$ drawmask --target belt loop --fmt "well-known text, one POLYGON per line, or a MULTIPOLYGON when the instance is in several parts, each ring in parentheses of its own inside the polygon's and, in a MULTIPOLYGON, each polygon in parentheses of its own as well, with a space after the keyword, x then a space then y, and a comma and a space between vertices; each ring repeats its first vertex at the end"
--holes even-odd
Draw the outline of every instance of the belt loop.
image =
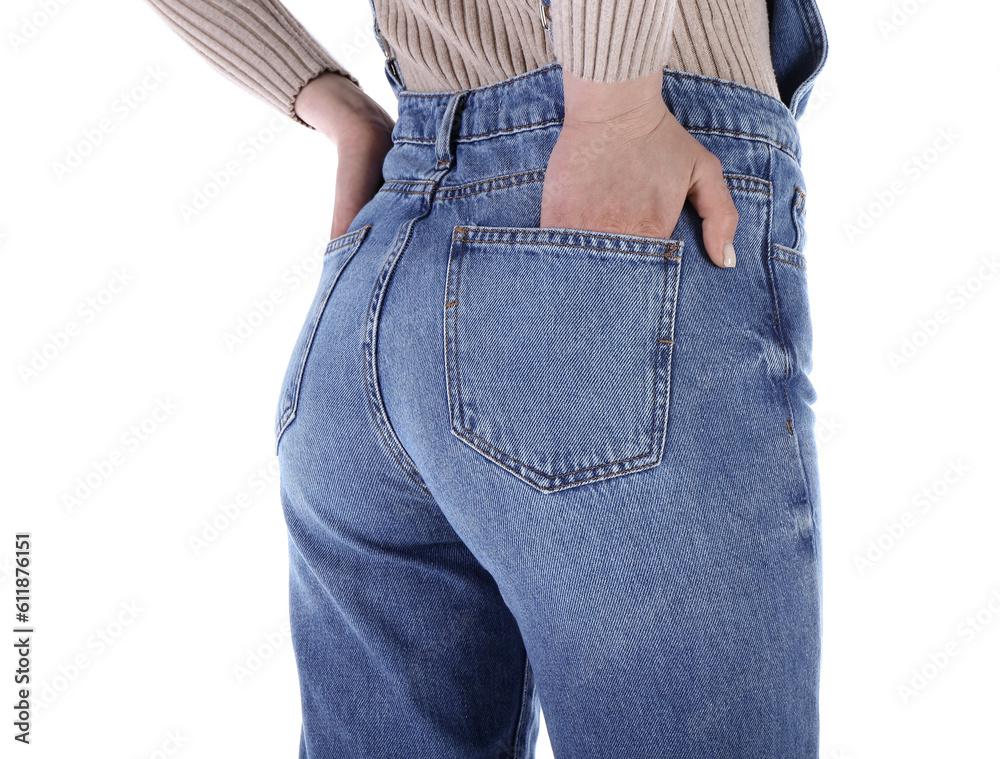
POLYGON ((449 167, 453 159, 452 144, 452 136, 456 115, 467 94, 464 90, 455 94, 450 98, 440 123, 436 143, 437 169, 443 169, 449 167))

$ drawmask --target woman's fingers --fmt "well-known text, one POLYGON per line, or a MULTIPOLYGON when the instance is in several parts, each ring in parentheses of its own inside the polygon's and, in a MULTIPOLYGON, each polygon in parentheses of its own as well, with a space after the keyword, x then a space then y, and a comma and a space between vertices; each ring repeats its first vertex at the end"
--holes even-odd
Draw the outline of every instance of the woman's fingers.
POLYGON ((599 83, 582 80, 564 71, 565 119, 547 164, 542 196, 541 225, 589 229, 657 237, 670 236, 677 225, 687 199, 702 219, 704 250, 718 267, 735 266, 734 242, 739 215, 724 179, 721 162, 677 121, 662 98, 662 74, 655 72, 639 79, 615 83, 599 83))
POLYGON ((702 228, 704 244, 708 255, 715 264, 721 267, 735 266, 735 251, 733 246, 739 215, 724 179, 721 164, 715 156, 706 150, 696 164, 688 198, 703 221, 702 228))

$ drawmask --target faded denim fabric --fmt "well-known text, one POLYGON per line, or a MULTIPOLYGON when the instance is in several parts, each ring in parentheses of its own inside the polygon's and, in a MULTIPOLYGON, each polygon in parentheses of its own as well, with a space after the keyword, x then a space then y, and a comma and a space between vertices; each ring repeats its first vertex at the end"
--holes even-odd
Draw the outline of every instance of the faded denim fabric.
POLYGON ((542 706, 557 759, 739 758, 808 759, 818 756, 821 607, 820 509, 805 242, 805 188, 797 121, 826 54, 826 36, 813 0, 774 0, 772 41, 782 100, 740 84, 664 69, 663 98, 679 121, 720 160, 740 215, 735 269, 715 267, 703 249, 700 218, 687 204, 670 239, 538 226, 545 168, 563 119, 561 68, 556 63, 473 91, 408 93, 387 60, 386 73, 400 101, 381 190, 326 249, 320 280, 280 390, 274 429, 290 554, 290 612, 302 707, 301 758, 531 759, 542 706))

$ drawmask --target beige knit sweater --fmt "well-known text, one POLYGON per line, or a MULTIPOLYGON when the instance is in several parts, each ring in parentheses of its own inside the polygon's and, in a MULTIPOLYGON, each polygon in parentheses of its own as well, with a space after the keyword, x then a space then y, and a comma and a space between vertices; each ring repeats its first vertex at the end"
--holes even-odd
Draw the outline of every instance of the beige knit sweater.
MULTIPOLYGON (((538 0, 373 0, 378 25, 396 61, 407 91, 434 92, 473 88, 493 83, 556 61, 578 76, 592 81, 615 82, 642 77, 664 66, 739 82, 779 96, 771 61, 766 0, 551 0, 550 13, 554 46, 542 22, 538 0)), ((279 0, 146 0, 185 41, 226 77, 302 125, 294 110, 294 99, 305 84, 325 70, 345 75, 360 87, 359 80, 332 57, 279 0)))

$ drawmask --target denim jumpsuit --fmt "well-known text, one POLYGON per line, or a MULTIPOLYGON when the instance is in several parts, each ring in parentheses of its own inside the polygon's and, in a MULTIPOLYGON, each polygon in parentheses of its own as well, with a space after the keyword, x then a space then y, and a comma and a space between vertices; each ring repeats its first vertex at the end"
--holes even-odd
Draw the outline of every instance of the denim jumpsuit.
POLYGON ((705 255, 699 216, 686 204, 670 239, 538 226, 546 165, 563 121, 562 70, 556 62, 487 86, 453 92, 409 93, 388 53, 385 70, 400 105, 380 189, 325 251, 319 283, 281 384, 275 423, 281 503, 288 530, 292 638, 301 692, 300 757, 311 759, 532 759, 542 710, 556 759, 814 759, 818 755, 821 606, 820 512, 804 223, 806 193, 797 123, 827 54, 827 36, 814 0, 769 0, 771 52, 782 98, 734 82, 663 68, 662 95, 676 119, 719 160, 739 214, 735 269, 721 269, 705 255))

